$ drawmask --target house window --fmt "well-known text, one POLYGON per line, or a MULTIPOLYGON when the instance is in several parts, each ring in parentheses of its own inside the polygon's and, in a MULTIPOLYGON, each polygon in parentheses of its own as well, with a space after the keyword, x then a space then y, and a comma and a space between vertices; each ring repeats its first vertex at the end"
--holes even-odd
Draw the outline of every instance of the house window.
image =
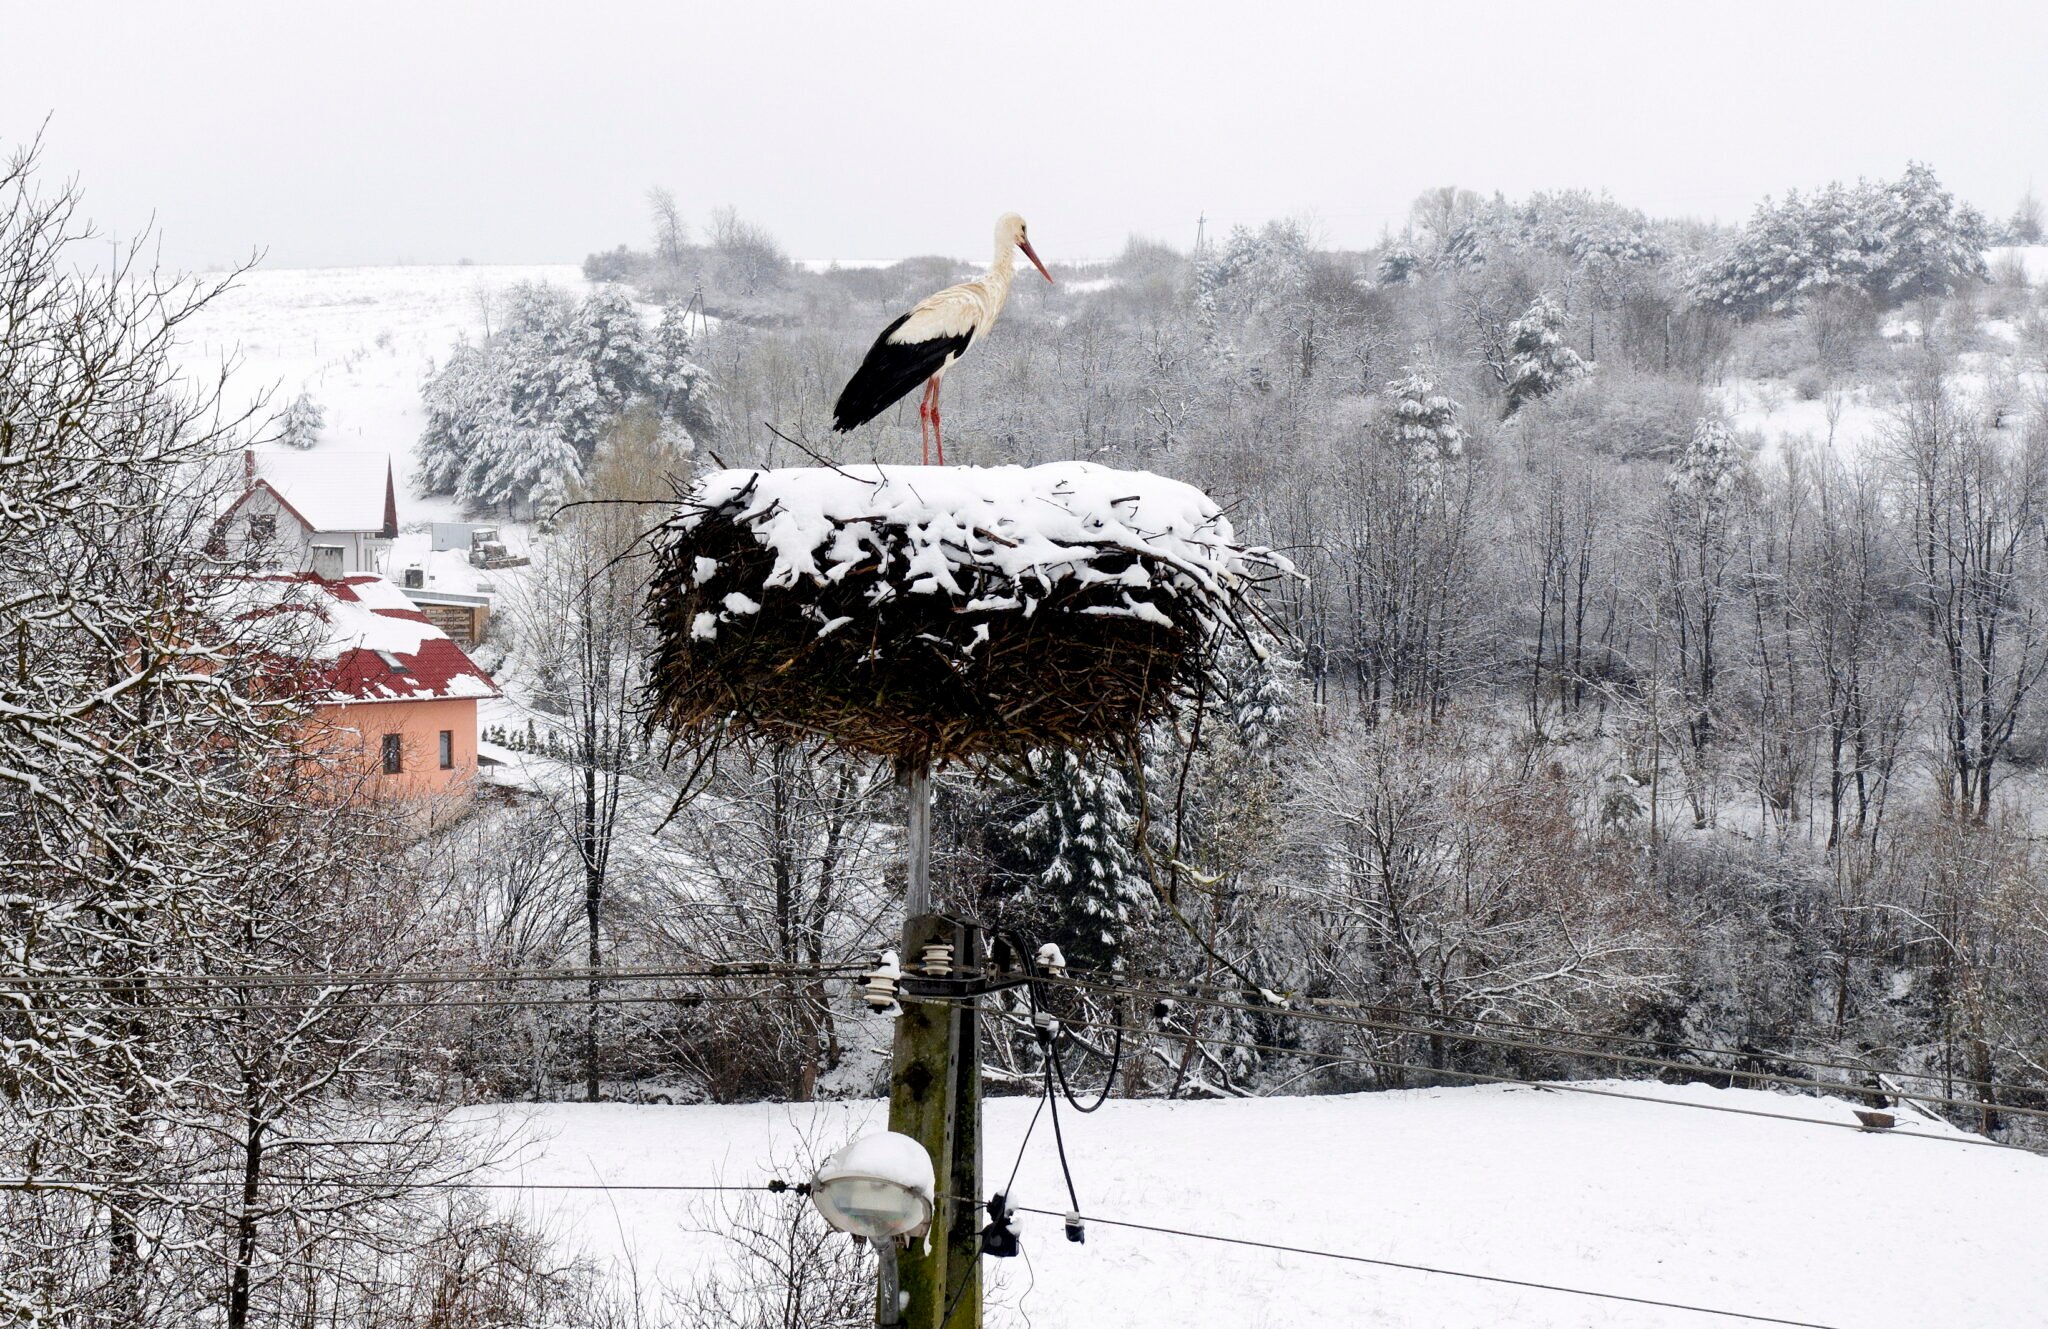
POLYGON ((344 550, 342 546, 322 545, 312 545, 311 550, 311 572, 317 577, 328 581, 340 580, 344 574, 344 550))
POLYGON ((397 775, 403 772, 403 749, 402 736, 398 734, 385 734, 382 739, 382 770, 385 775, 397 775))
POLYGON ((454 756, 454 732, 450 730, 441 730, 439 734, 439 767, 444 770, 453 770, 455 765, 454 756))
POLYGON ((248 517, 248 537, 253 542, 266 542, 274 539, 276 534, 276 518, 274 514, 259 514, 248 517))

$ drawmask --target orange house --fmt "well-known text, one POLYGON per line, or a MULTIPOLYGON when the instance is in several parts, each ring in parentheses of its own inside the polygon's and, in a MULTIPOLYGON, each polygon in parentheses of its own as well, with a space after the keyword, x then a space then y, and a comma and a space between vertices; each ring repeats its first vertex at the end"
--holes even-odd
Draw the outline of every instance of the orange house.
POLYGON ((310 644, 313 685, 319 690, 314 709, 321 742, 334 773, 378 800, 407 804, 430 821, 462 813, 473 798, 477 771, 478 707, 480 700, 501 695, 494 681, 396 587, 381 577, 365 575, 327 581, 310 575, 269 579, 294 591, 293 608, 311 612, 319 622, 310 644))

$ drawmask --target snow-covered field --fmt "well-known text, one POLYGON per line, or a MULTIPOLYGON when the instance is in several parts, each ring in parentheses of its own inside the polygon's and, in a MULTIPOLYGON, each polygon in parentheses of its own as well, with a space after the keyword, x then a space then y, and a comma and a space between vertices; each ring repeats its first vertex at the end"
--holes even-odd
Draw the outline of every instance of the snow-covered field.
POLYGON ((389 453, 399 486, 401 527, 457 517, 446 500, 424 500, 410 490, 413 453, 424 419, 419 394, 420 383, 461 336, 480 338, 507 288, 532 280, 581 291, 586 285, 579 268, 569 265, 467 265, 258 270, 241 275, 233 287, 187 324, 181 347, 185 365, 195 374, 215 373, 224 359, 237 366, 230 386, 234 405, 266 393, 277 410, 303 390, 326 410, 326 425, 318 447, 389 453))
MULTIPOLYGON (((2048 1323, 2048 1160, 2014 1152, 1563 1092, 1491 1087, 1216 1102, 1113 1101, 1097 1114, 1063 1121, 1083 1210, 1103 1217, 1854 1329, 1961 1329, 2048 1323)), ((1057 1218, 1028 1215, 1021 1221, 1027 1260, 992 1262, 991 1325, 1187 1329, 1311 1325, 1556 1329, 1614 1326, 1683 1329, 1737 1320, 1091 1224, 1085 1245, 1067 1243, 1057 1218)), ((797 1176, 805 1143, 819 1154, 883 1121, 880 1104, 701 1107, 557 1104, 471 1111, 470 1120, 497 1130, 521 1126, 533 1142, 501 1179, 579 1184, 736 1183, 797 1176)), ((728 1256, 716 1235, 717 1197, 644 1191, 533 1191, 509 1201, 600 1260, 631 1259, 642 1287, 685 1286, 700 1263, 728 1256)), ((1663 1099, 1851 1122, 1847 1104, 1752 1091, 1632 1084, 1607 1086, 1663 1099)), ((1020 1205, 1067 1209, 1047 1122, 1039 1122, 1012 1198, 1020 1205)), ((1011 1098, 988 1103, 984 1166, 993 1186, 1007 1175, 1034 1101, 1011 1098)), ((1907 1117, 1900 1128, 1956 1137, 1947 1127, 1907 1117)))

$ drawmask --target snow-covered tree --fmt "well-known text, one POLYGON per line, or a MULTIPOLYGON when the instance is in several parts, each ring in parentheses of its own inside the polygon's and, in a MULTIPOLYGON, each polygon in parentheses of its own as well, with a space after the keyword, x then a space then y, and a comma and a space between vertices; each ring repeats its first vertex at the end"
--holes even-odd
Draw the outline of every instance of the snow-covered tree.
POLYGON ((434 1133, 431 1110, 394 1125, 382 1107, 403 1092, 368 1066, 403 1020, 370 1019, 378 995, 340 985, 258 996, 226 979, 238 973, 403 965, 430 945, 380 857, 386 819, 355 820, 347 771, 361 760, 360 735, 323 732, 299 683, 307 617, 254 594, 248 568, 229 561, 216 525, 239 491, 241 452, 254 423, 223 410, 219 385, 199 389, 172 359, 176 330, 222 288, 173 281, 142 269, 134 243, 114 275, 76 272, 71 257, 86 236, 71 189, 36 190, 31 152, 0 166, 0 322, 15 353, 0 358, 0 589, 8 663, 0 676, 0 980, 11 994, 0 1018, 0 1175, 62 1178, 65 1186, 0 1189, 0 1301, 12 1322, 151 1329, 303 1322, 265 1301, 371 1249, 400 1249, 412 1147, 434 1133), (336 1175, 368 1186, 362 1192, 317 1184, 336 1175))
POLYGON ((279 423, 279 441, 288 446, 300 449, 309 449, 317 443, 326 424, 325 409, 306 391, 301 391, 286 408, 279 423))
POLYGON ((1007 865, 1051 935, 1073 964, 1109 969, 1121 967, 1126 937, 1152 896, 1137 858, 1138 800, 1128 776, 1113 762, 1065 750, 1037 754, 1028 762, 1030 779, 1014 791, 1017 813, 1004 829, 1007 865))
POLYGON ((421 389, 428 420, 421 439, 419 479, 427 492, 457 495, 474 508, 501 510, 528 506, 540 513, 559 507, 623 416, 644 406, 664 423, 671 449, 681 455, 715 432, 717 421, 708 379, 695 360, 680 312, 671 309, 651 333, 623 291, 601 286, 578 304, 554 288, 525 283, 511 291, 501 327, 482 345, 461 344, 421 389))
POLYGON ((2023 194, 2005 225, 2003 239, 2005 243, 2013 245, 2039 245, 2048 235, 2048 228, 2044 228, 2042 203, 2030 188, 2023 194))
POLYGON ((1706 827, 1712 816, 1714 772, 1710 753, 1722 726, 1723 621, 1736 589, 1732 584, 1738 502, 1751 477, 1748 460, 1730 429, 1720 419, 1700 418, 1688 444, 1666 475, 1667 503, 1658 527, 1664 560, 1661 608, 1669 624, 1685 739, 1681 755, 1696 826, 1706 827))
POLYGON ((692 452, 697 441, 714 437, 720 422, 709 376, 696 357, 697 349, 688 327, 689 314, 681 305, 667 305, 650 337, 646 363, 647 392, 657 417, 668 426, 667 436, 677 452, 692 452))
POLYGON ((1423 260, 1410 246, 1402 242, 1394 242, 1381 256, 1374 268, 1373 283, 1381 287, 1409 285, 1420 275, 1423 268, 1423 260))
POLYGON ((1698 298, 1744 317, 1797 311, 1811 297, 1834 288, 1855 287, 1886 306, 1952 291, 1966 281, 1986 279, 1988 273, 1983 254, 1989 231, 1980 213, 1967 205, 1958 207, 1927 166, 1915 162, 1896 182, 1859 181, 1852 189, 1833 184, 1808 200, 1790 192, 1781 204, 1766 199, 1733 243, 1696 273, 1692 287, 1698 298))
POLYGON ((1566 320, 1564 312, 1549 292, 1542 292, 1523 316, 1511 325, 1505 415, 1511 415, 1525 405, 1590 373, 1590 367, 1562 338, 1566 320))
POLYGON ((1403 377, 1388 384, 1386 390, 1392 406, 1395 438, 1416 464, 1432 468, 1462 457, 1467 434, 1458 421, 1460 406, 1440 387, 1431 371, 1412 366, 1403 377))
POLYGON ((1928 166, 1914 162, 1899 179, 1875 193, 1872 202, 1873 223, 1883 239, 1882 255, 1871 274, 1871 294, 1892 304, 1949 293, 1966 281, 1988 281, 1989 273, 1983 252, 1988 240, 1988 228, 1981 214, 1967 203, 1959 207, 1928 166))

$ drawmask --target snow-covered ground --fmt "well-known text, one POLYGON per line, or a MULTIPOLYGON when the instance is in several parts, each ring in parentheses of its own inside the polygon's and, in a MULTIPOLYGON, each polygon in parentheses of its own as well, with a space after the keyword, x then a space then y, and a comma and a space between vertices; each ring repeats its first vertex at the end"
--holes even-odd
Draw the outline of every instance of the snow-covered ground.
MULTIPOLYGON (((1711 390, 1734 429, 1760 437, 1766 457, 1780 454, 1796 441, 1833 449, 1844 461, 1855 461, 1881 442, 1887 418, 1887 387, 1864 382, 1845 385, 1837 392, 1804 397, 1793 379, 1735 376, 1711 390)), ((1962 396, 1985 401, 2001 391, 2017 399, 2048 387, 2048 378, 2036 361, 2023 353, 2017 325, 2009 318, 1986 318, 1978 328, 1990 348, 1961 354, 1952 386, 1962 396)), ((1987 257, 1995 266, 2004 257, 2017 255, 2033 285, 2048 281, 2048 245, 1988 249, 1987 257)), ((1892 343, 1920 335, 1917 323, 1902 312, 1886 318, 1881 334, 1892 343)))
MULTIPOLYGON (((2048 1313, 2048 1160, 2014 1152, 1563 1092, 1491 1087, 1216 1102, 1114 1101, 1096 1115, 1063 1120, 1083 1211, 1115 1219, 1857 1329, 2040 1325, 2048 1313)), ((1025 1259, 987 1263, 999 1281, 991 1297, 991 1325, 1189 1329, 1294 1325, 1689 1329, 1728 1321, 1698 1314, 1094 1225, 1082 1245, 1068 1244, 1055 1217, 1024 1216, 1025 1259)), ((558 1104, 471 1110, 470 1119, 495 1131, 522 1126, 533 1142, 502 1179, 580 1184, 737 1183, 800 1175, 799 1154, 821 1155, 884 1119, 880 1104, 699 1107, 558 1104)), ((600 1260, 632 1259, 642 1286, 686 1286, 701 1263, 729 1257, 715 1230, 719 1197, 643 1191, 533 1191, 509 1202, 600 1260)), ((1606 1086, 1667 1100, 1851 1122, 1848 1104, 1760 1092, 1634 1084, 1606 1086)), ((1047 1122, 1040 1121, 1012 1196, 1019 1205, 1067 1210, 1047 1122)), ((1034 1101, 1011 1098, 988 1103, 984 1166, 993 1186, 1007 1175, 1034 1101)), ((1956 1136, 1946 1127, 1908 1117, 1900 1128, 1956 1136)))
POLYGON ((446 499, 423 499, 411 490, 414 448, 424 422, 419 385, 460 337, 480 338, 508 288, 530 280, 581 291, 587 284, 575 265, 435 266, 252 270, 185 326, 181 347, 185 365, 195 374, 214 373, 225 359, 238 365, 230 384, 232 404, 240 405, 267 391, 272 408, 280 409, 303 389, 327 412, 319 447, 387 452, 398 483, 401 527, 458 517, 446 499))

